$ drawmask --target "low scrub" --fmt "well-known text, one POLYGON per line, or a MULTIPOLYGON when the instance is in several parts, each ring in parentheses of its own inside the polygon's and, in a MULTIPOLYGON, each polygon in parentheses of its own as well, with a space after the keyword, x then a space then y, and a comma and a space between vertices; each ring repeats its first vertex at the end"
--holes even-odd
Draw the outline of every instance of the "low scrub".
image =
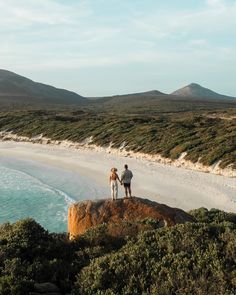
POLYGON ((157 221, 148 219, 134 224, 125 222, 115 236, 116 226, 111 229, 105 224, 88 230, 83 236, 72 242, 68 241, 67 234, 56 234, 48 232, 32 219, 22 220, 12 224, 7 223, 0 226, 0 295, 25 295, 32 291, 34 283, 51 282, 57 285, 63 294, 79 295, 94 294, 132 295, 137 294, 149 295, 190 294, 215 294, 220 295, 235 294, 236 288, 236 273, 235 269, 236 257, 236 214, 228 213, 218 210, 209 210, 202 208, 189 212, 195 217, 196 222, 173 226, 168 228, 159 228, 157 221), (109 233, 109 229, 114 234, 109 233))
POLYGON ((96 113, 90 110, 78 112, 33 111, 0 113, 0 130, 8 130, 20 135, 31 137, 41 134, 54 140, 69 140, 75 142, 81 142, 88 138, 93 138, 93 144, 105 147, 112 143, 114 148, 118 148, 123 145, 127 151, 141 152, 154 155, 159 153, 164 157, 172 159, 178 159, 183 152, 187 153, 186 158, 194 163, 199 161, 204 165, 208 166, 219 162, 222 169, 230 165, 232 169, 236 169, 236 119, 232 117, 233 111, 228 111, 232 119, 227 120, 227 112, 224 113, 225 118, 214 116, 210 116, 210 113, 190 113, 158 115, 152 116, 145 114, 140 115, 122 114, 96 113))

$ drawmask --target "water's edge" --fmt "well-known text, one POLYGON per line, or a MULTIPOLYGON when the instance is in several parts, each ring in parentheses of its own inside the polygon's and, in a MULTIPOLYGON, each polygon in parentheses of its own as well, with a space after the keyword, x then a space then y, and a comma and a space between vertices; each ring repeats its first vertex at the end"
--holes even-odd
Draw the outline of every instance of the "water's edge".
POLYGON ((84 176, 66 169, 53 166, 35 161, 30 159, 7 156, 1 156, 0 161, 0 214, 0 224, 8 222, 12 223, 25 218, 33 218, 45 228, 51 232, 67 232, 67 215, 68 208, 71 204, 85 199, 94 198, 98 198, 104 195, 103 189, 94 184, 91 186, 91 182, 86 180, 84 176))

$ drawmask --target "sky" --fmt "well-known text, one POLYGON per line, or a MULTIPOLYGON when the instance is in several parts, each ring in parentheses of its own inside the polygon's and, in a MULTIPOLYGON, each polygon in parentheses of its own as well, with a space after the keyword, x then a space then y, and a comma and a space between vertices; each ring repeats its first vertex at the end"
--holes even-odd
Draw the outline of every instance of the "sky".
POLYGON ((200 84, 217 92, 236 97, 236 0, 0 0, 0 68, 9 70, 37 81, 74 91, 85 96, 101 96, 156 90, 169 93, 192 82, 200 84))

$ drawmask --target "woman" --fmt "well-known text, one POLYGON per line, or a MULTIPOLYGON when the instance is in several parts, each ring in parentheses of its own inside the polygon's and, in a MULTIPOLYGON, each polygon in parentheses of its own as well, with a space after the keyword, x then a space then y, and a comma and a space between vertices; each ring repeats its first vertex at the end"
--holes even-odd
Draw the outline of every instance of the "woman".
POLYGON ((111 194, 112 200, 116 200, 118 196, 118 184, 117 179, 121 184, 121 182, 117 173, 117 168, 112 168, 111 171, 109 179, 109 183, 111 188, 111 194))

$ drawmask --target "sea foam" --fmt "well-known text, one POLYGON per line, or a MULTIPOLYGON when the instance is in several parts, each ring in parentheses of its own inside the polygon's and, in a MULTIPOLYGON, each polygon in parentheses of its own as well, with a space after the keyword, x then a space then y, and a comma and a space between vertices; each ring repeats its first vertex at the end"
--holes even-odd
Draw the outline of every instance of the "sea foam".
POLYGON ((101 188, 90 182, 89 179, 84 179, 79 175, 72 172, 45 165, 32 161, 28 161, 12 158, 0 158, 0 165, 0 223, 10 222, 14 222, 20 219, 29 217, 33 218, 49 231, 58 232, 66 231, 67 227, 67 214, 68 206, 75 201, 94 197, 101 197, 104 193, 104 188, 101 188))

